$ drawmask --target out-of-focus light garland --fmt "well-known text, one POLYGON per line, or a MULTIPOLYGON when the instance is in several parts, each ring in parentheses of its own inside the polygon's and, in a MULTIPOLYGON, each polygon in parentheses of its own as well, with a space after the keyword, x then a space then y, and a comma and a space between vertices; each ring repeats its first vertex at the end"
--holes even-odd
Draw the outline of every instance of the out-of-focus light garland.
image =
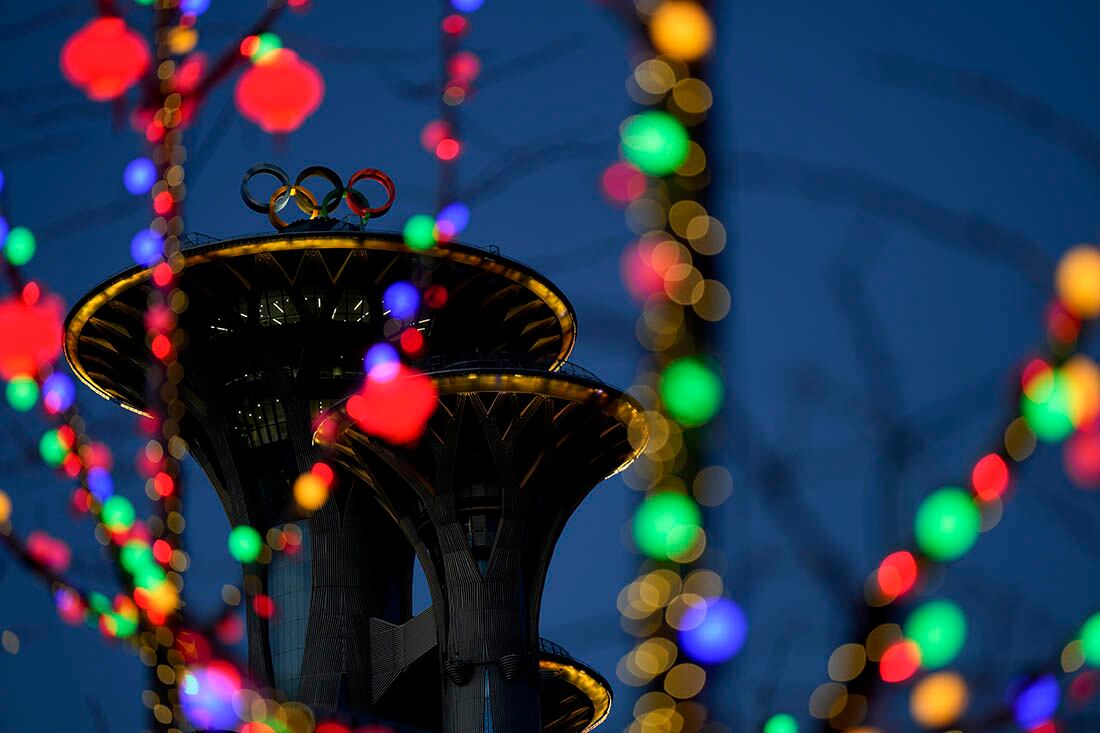
POLYGON ((650 440, 627 481, 645 495, 630 524, 634 545, 646 558, 637 577, 621 591, 618 602, 624 628, 638 640, 620 662, 616 673, 626 684, 647 689, 634 703, 630 733, 694 733, 709 717, 702 698, 709 671, 738 654, 748 634, 748 619, 711 566, 719 552, 707 546, 704 509, 722 504, 730 496, 732 479, 725 467, 705 464, 705 431, 721 410, 724 389, 719 366, 712 359, 717 324, 728 315, 731 299, 728 289, 715 277, 716 257, 725 247, 725 229, 708 208, 712 172, 706 161, 706 119, 713 100, 703 63, 714 45, 714 24, 704 4, 686 0, 638 0, 626 19, 640 34, 627 85, 633 100, 646 107, 620 125, 620 160, 607 168, 600 181, 608 202, 625 209, 629 225, 638 236, 622 255, 622 275, 627 289, 643 307, 635 332, 648 352, 632 391, 645 404, 650 440))
POLYGON ((455 199, 458 163, 464 151, 460 136, 458 110, 474 93, 476 81, 481 71, 481 60, 474 52, 462 49, 461 40, 470 30, 470 14, 482 7, 484 0, 443 0, 440 27, 442 71, 439 114, 421 129, 419 139, 421 146, 437 160, 439 172, 435 215, 415 214, 406 219, 403 229, 405 243, 413 250, 427 250, 436 243, 454 240, 468 227, 470 219, 470 210, 467 204, 455 199))
MULTIPOLYGON (((1064 468, 1072 481, 1085 490, 1100 487, 1100 367, 1089 356, 1077 352, 1089 322, 1100 316, 1100 247, 1086 244, 1070 248, 1060 259, 1055 276, 1055 298, 1046 311, 1046 343, 1043 354, 1028 361, 1020 371, 1016 410, 1002 431, 1001 443, 975 461, 965 481, 933 491, 920 503, 913 518, 913 546, 889 553, 867 579, 864 596, 869 608, 865 638, 843 644, 831 653, 828 664, 829 681, 816 688, 809 701, 809 714, 835 729, 848 731, 864 724, 876 685, 914 682, 910 694, 910 714, 917 724, 930 730, 960 724, 969 704, 968 682, 957 672, 944 669, 953 663, 965 646, 968 624, 964 610, 948 599, 926 600, 915 606, 899 625, 895 608, 923 590, 923 582, 941 575, 946 564, 961 558, 973 548, 981 534, 997 527, 1009 497, 1015 465, 1030 457, 1039 443, 1062 443, 1064 468)), ((1052 720, 1064 697, 1054 671, 1020 678, 1007 693, 1011 710, 1003 711, 1024 731, 1045 733, 1064 730, 1052 720)), ((1087 664, 1100 668, 1100 613, 1085 623, 1079 639, 1066 646, 1061 655, 1061 671, 1070 674, 1087 664)), ((1100 685, 1100 675, 1091 670, 1070 683, 1071 697, 1079 701, 1092 697, 1100 685)), ((785 712, 766 721, 764 731, 797 731, 797 721, 785 712)), ((865 733, 876 733, 878 728, 858 727, 865 733)))

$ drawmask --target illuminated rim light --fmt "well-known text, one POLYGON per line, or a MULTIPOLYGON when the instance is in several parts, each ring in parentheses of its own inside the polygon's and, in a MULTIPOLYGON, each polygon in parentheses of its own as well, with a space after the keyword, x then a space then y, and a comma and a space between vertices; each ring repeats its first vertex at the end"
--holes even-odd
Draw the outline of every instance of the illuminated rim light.
MULTIPOLYGON (((553 371, 560 368, 574 348, 577 328, 573 307, 559 290, 532 270, 517 262, 467 246, 442 242, 430 251, 414 253, 418 257, 428 257, 473 266, 509 279, 525 287, 551 309, 561 326, 562 344, 557 358, 547 369, 553 371)), ((346 232, 334 233, 315 232, 306 237, 288 238, 282 235, 230 240, 183 251, 185 267, 215 261, 265 252, 317 249, 355 249, 409 253, 401 235, 372 234, 350 235, 346 232)), ((153 270, 139 267, 127 270, 102 283, 77 303, 69 314, 65 327, 64 352, 69 365, 80 380, 97 394, 133 412, 149 417, 148 413, 96 383, 80 360, 78 350, 82 330, 98 311, 118 295, 151 279, 153 270)))

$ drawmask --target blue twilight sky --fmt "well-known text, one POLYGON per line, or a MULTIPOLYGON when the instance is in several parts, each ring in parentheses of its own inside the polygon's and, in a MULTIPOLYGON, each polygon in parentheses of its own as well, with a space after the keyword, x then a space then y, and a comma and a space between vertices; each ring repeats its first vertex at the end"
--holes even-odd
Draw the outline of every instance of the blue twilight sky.
MULTIPOLYGON (((1065 247, 1098 236, 1100 64, 1095 41, 1100 5, 1086 2, 737 2, 718 0, 711 160, 717 167, 716 211, 732 235, 721 264, 735 302, 719 355, 735 405, 714 434, 715 458, 735 473, 734 497, 710 519, 727 587, 751 618, 751 636, 741 655, 714 676, 709 699, 717 717, 736 731, 754 731, 772 711, 789 711, 809 725, 806 700, 826 676, 825 658, 850 632, 849 601, 876 558, 906 539, 913 508, 930 489, 964 480, 971 461, 999 438, 1013 367, 1038 347, 1052 264, 1065 247), (827 545, 844 561, 826 575, 811 570, 827 545), (790 481, 778 483, 768 461, 786 464, 790 481)), ((629 385, 641 352, 633 334, 637 311, 618 280, 618 255, 631 236, 621 213, 606 205, 597 190, 598 174, 615 157, 617 126, 632 108, 623 84, 631 68, 629 37, 599 2, 486 0, 465 43, 484 59, 484 84, 461 110, 466 152, 459 167, 462 184, 474 183, 521 151, 568 143, 534 165, 521 163, 475 201, 466 241, 493 245, 539 269, 561 286, 578 309, 581 332, 574 359, 616 385, 629 385)), ((320 162, 346 174, 364 165, 389 170, 402 192, 383 230, 432 207, 435 167, 417 139, 436 102, 404 93, 438 74, 436 3, 318 0, 307 15, 288 15, 276 30, 323 72, 328 89, 322 109, 288 140, 273 141, 234 113, 231 83, 214 94, 189 138, 187 229, 221 237, 268 228, 237 199, 240 176, 254 162, 271 160, 291 171, 320 162)), ((63 82, 56 63, 61 44, 92 12, 93 2, 5 3, 0 19, 0 167, 6 178, 2 204, 11 221, 40 231, 40 253, 28 270, 71 301, 127 263, 129 239, 148 217, 143 199, 126 199, 120 171, 142 149, 134 135, 63 82)), ((1014 670, 1051 659, 1099 600, 1090 580, 1100 567, 1100 497, 1073 489, 1063 477, 1057 448, 1044 448, 1027 464, 1002 523, 939 583, 936 592, 958 600, 970 617, 971 637, 957 665, 977 681, 973 705, 979 713, 998 704, 1014 670)), ((21 636, 19 655, 0 654, 0 732, 140 730, 142 665, 90 632, 62 626, 43 590, 6 558, 0 558, 0 626, 21 636)), ((542 631, 611 678, 630 641, 620 630, 614 599, 637 563, 620 539, 636 494, 617 478, 599 487, 577 512, 558 545, 543 605, 542 631)), ((17 527, 44 527, 74 543, 76 574, 93 587, 113 587, 86 526, 66 513, 67 483, 32 463, 22 449, 42 427, 1 407, 0 485, 15 499, 17 527)), ((190 603, 212 610, 221 584, 238 576, 223 546, 228 522, 192 465, 188 529, 194 553, 190 603)), ((126 414, 80 391, 93 430, 115 448, 122 491, 141 496, 130 462, 137 441, 126 414)), ((262 3, 216 0, 203 20, 202 47, 217 51, 258 12, 262 3)), ((909 730, 904 694, 878 706, 875 721, 892 731, 909 730)), ((617 700, 607 731, 628 725, 633 692, 615 680, 617 700)))

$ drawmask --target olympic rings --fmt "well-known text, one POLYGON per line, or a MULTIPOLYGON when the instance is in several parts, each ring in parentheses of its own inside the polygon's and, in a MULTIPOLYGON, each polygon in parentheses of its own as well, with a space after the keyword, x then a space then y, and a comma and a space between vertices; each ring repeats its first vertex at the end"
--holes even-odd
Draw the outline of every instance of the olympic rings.
POLYGON ((308 214, 310 219, 317 218, 319 210, 315 196, 303 187, 293 187, 284 185, 278 188, 272 195, 269 202, 268 215, 269 220, 274 227, 280 231, 286 229, 290 224, 279 217, 277 212, 284 208, 289 198, 293 198, 302 212, 308 214), (308 200, 308 205, 302 201, 302 196, 308 200), (280 206, 279 201, 283 202, 280 206))
POLYGON ((380 170, 371 168, 366 168, 358 171, 349 179, 347 186, 349 208, 362 217, 379 217, 385 215, 393 205, 396 194, 395 184, 389 176, 380 170), (387 199, 383 205, 372 208, 360 204, 353 200, 352 194, 355 184, 362 180, 372 180, 378 182, 386 189, 387 199))
POLYGON ((342 201, 346 200, 349 208, 365 222, 370 218, 383 216, 391 209, 396 196, 396 186, 388 175, 378 169, 366 168, 355 172, 345 185, 335 171, 325 166, 313 165, 303 168, 292 184, 288 175, 279 166, 269 163, 260 163, 249 168, 244 175, 241 185, 241 197, 248 208, 259 213, 266 213, 272 225, 281 231, 291 225, 277 214, 293 199, 300 210, 310 219, 329 218, 342 201), (249 184, 257 175, 270 175, 280 184, 266 202, 253 196, 249 189, 249 184), (355 185, 364 180, 379 182, 388 196, 383 204, 373 207, 365 195, 354 189, 355 185), (303 185, 309 178, 323 178, 333 187, 320 199, 303 185))

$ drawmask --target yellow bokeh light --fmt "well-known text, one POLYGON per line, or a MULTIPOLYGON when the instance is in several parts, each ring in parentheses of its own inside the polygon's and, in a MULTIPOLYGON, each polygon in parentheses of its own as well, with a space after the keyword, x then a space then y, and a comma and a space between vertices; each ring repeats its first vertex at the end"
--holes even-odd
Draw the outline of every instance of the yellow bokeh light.
POLYGON ((695 2, 684 0, 669 0, 658 7, 651 20, 649 28, 652 43, 659 52, 684 61, 694 61, 704 56, 712 47, 714 40, 714 28, 711 18, 703 8, 695 2))
POLYGON ((294 498, 298 505, 305 511, 316 511, 324 505, 329 495, 329 489, 325 482, 318 476, 309 471, 300 475, 294 484, 293 489, 294 498))
POLYGON ((941 728, 950 724, 961 716, 966 709, 968 701, 968 690, 965 682, 959 673, 947 671, 930 675, 915 685, 910 696, 910 712, 916 722, 925 728, 941 728))
POLYGON ((674 666, 666 676, 664 682, 665 691, 673 697, 681 699, 693 698, 702 690, 706 680, 706 674, 702 667, 689 663, 674 666))
POLYGON ((861 674, 866 664, 866 652, 863 646, 859 644, 849 643, 841 646, 834 650, 828 661, 828 672, 831 679, 838 682, 846 682, 854 679, 861 674))
POLYGON ((10 518, 12 511, 12 503, 10 497, 4 492, 0 490, 0 523, 7 522, 10 518))
POLYGON ((1091 358, 1079 354, 1069 359, 1063 366, 1061 371, 1068 381, 1070 402, 1069 406, 1070 416, 1074 426, 1079 428, 1092 424, 1100 413, 1100 368, 1091 358))
POLYGON ((1056 276, 1056 288, 1061 301, 1071 313, 1082 318, 1095 318, 1100 315, 1100 249, 1093 245, 1081 244, 1072 248, 1063 255, 1057 267, 1056 276))

